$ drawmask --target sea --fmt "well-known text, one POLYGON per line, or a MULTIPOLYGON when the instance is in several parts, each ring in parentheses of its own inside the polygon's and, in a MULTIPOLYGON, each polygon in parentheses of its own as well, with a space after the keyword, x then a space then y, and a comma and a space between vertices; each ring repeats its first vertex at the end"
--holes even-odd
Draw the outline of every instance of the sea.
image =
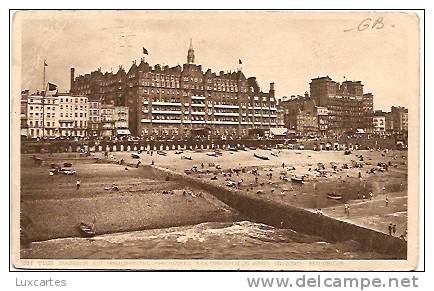
POLYGON ((28 247, 21 250, 21 258, 68 259, 224 259, 228 260, 243 259, 274 259, 278 260, 329 259, 387 259, 384 254, 380 254, 364 250, 360 244, 354 241, 334 242, 329 242, 317 237, 300 233, 290 229, 283 229, 249 221, 238 221, 236 222, 211 222, 188 226, 176 227, 100 235, 92 238, 65 238, 34 242, 28 247))

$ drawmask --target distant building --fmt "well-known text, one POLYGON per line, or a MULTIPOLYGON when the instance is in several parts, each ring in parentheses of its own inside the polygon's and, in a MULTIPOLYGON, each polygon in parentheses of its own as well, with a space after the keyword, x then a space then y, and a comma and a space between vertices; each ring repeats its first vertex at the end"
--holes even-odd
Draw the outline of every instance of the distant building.
POLYGON ((284 112, 284 121, 285 127, 291 130, 295 130, 297 134, 304 136, 309 135, 316 135, 318 132, 318 120, 316 110, 315 101, 309 97, 307 91, 304 96, 291 96, 291 98, 286 98, 281 100, 279 104, 280 109, 284 112))
POLYGON ((391 116, 393 124, 393 131, 399 133, 408 131, 408 109, 404 107, 398 106, 399 107, 393 106, 391 108, 391 116))
POLYGON ((58 109, 62 106, 58 106, 60 105, 59 99, 57 96, 47 95, 49 96, 44 96, 43 101, 44 108, 43 111, 44 119, 43 117, 44 129, 43 127, 44 132, 44 136, 51 137, 56 137, 62 134, 59 129, 60 122, 59 124, 60 117, 58 113, 62 112, 58 109))
POLYGON ((318 132, 318 121, 314 111, 312 110, 300 110, 296 116, 296 128, 295 128, 298 134, 302 136, 316 136, 318 132))
POLYGON ((37 94, 28 96, 27 107, 27 126, 28 132, 27 137, 44 137, 43 126, 43 104, 42 100, 43 98, 38 92, 37 94))
POLYGON ((129 128, 128 129, 129 121, 129 111, 128 107, 124 106, 115 106, 113 114, 115 133, 116 136, 129 135, 131 134, 129 128))
POLYGON ((101 124, 101 136, 104 137, 113 137, 115 134, 115 129, 114 112, 114 108, 115 106, 111 104, 105 104, 101 105, 101 118, 100 116, 101 124))
POLYGON ((20 135, 26 137, 28 136, 28 113, 27 115, 28 107, 28 102, 29 90, 23 90, 21 93, 20 115, 20 135))
POLYGON ((88 136, 93 137, 99 137, 101 133, 101 102, 99 101, 88 101, 89 112, 88 129, 88 136))
POLYGON ((317 106, 315 107, 318 124, 318 130, 321 136, 327 136, 329 123, 329 112, 327 108, 325 107, 321 107, 317 106))
POLYGON ((373 95, 369 93, 363 94, 363 84, 359 81, 345 81, 341 84, 332 80, 329 76, 325 77, 319 77, 311 80, 310 87, 310 94, 313 100, 315 100, 316 106, 325 107, 329 109, 329 130, 333 133, 341 134, 347 132, 356 132, 358 128, 369 132, 372 128, 373 104, 373 95))
POLYGON ((83 137, 87 135, 87 122, 88 118, 87 97, 83 96, 73 96, 68 93, 63 93, 47 94, 38 92, 30 95, 26 92, 22 97, 22 120, 26 120, 26 134, 24 134, 24 124, 22 124, 22 135, 35 138, 49 138, 62 136, 79 137, 83 137), (26 113, 23 107, 27 107, 26 113), (23 117, 25 113, 26 118, 23 117))
POLYGON ((386 132, 386 114, 388 113, 381 111, 383 110, 377 110, 374 112, 373 121, 373 125, 374 133, 381 134, 385 134, 386 132))
POLYGON ((88 122, 88 99, 86 96, 78 95, 74 95, 70 93, 60 93, 53 97, 53 101, 57 100, 58 104, 58 109, 59 115, 58 119, 60 136, 68 137, 83 137, 87 136, 88 122))
POLYGON ((391 112, 386 112, 384 113, 385 117, 385 129, 386 133, 392 133, 393 131, 393 120, 391 112))
POLYGON ((130 135, 130 132, 128 128, 128 107, 124 106, 115 106, 111 104, 102 104, 100 112, 101 112, 100 121, 101 119, 101 137, 109 137, 130 135))

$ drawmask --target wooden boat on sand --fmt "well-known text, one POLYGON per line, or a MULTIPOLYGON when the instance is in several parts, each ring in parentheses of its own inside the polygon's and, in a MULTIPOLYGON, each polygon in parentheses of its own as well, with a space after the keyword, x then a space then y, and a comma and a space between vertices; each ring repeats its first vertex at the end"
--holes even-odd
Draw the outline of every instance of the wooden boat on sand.
POLYGON ((82 222, 78 224, 78 229, 80 233, 83 237, 92 237, 96 235, 96 233, 94 227, 89 225, 82 222))
POLYGON ((331 193, 328 193, 327 195, 328 199, 337 200, 342 200, 343 198, 344 197, 340 194, 334 193, 335 192, 331 193))
POLYGON ((254 156, 255 157, 259 159, 265 160, 269 160, 269 156, 268 158, 267 156, 255 153, 254 156))

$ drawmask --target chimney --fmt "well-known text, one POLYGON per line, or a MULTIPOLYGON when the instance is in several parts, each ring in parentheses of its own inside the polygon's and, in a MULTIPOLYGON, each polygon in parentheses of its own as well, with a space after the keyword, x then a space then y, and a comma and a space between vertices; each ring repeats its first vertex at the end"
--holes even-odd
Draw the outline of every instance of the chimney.
POLYGON ((73 90, 73 85, 75 77, 75 68, 71 67, 70 70, 70 92, 74 91, 73 90))
POLYGON ((270 84, 270 88, 269 92, 272 98, 273 97, 275 96, 275 93, 274 82, 271 82, 270 84))

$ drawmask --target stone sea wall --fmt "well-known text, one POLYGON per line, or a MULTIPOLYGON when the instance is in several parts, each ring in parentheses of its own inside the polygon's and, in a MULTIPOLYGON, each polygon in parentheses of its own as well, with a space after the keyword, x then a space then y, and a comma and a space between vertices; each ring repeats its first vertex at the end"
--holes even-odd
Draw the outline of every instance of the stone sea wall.
POLYGON ((153 166, 143 166, 149 168, 149 172, 156 177, 173 180, 206 190, 220 200, 236 210, 242 215, 253 221, 263 223, 277 227, 285 227, 299 232, 322 237, 325 239, 333 242, 354 241, 358 242, 365 251, 370 251, 387 254, 395 255, 397 259, 406 259, 407 255, 407 241, 380 232, 326 216, 317 214, 297 207, 286 205, 273 201, 247 195, 243 191, 231 189, 209 183, 201 179, 189 176, 181 173, 177 173, 167 169, 153 166))

